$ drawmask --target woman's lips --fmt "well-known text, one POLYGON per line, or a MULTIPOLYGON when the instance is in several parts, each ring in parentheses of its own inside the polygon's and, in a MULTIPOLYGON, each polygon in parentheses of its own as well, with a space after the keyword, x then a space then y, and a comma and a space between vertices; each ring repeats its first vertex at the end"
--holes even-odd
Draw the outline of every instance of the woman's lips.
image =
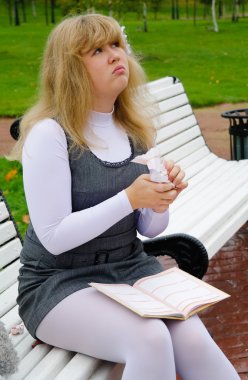
POLYGON ((117 66, 113 71, 112 74, 121 74, 125 72, 125 67, 120 65, 121 66, 117 66))

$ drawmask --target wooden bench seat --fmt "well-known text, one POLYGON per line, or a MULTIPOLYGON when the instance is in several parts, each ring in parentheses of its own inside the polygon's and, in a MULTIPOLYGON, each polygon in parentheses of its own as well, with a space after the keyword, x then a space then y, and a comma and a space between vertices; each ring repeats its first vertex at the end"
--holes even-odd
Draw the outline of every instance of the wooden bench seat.
MULTIPOLYGON (((171 207, 170 223, 165 234, 186 233, 199 239, 206 247, 210 259, 248 219, 248 160, 237 161, 227 161, 218 157, 209 150, 202 135, 182 84, 173 77, 167 77, 148 84, 149 91, 154 97, 159 106, 156 124, 158 131, 157 142, 162 155, 177 162, 185 171, 189 186, 171 207)), ((49 346, 45 344, 31 346, 36 342, 25 329, 22 335, 10 336, 21 360, 18 372, 8 379, 15 380, 89 380, 106 380, 110 371, 114 364, 49 346)), ((21 323, 16 303, 17 291, 17 279, 20 263, 18 259, 22 245, 21 238, 17 234, 15 225, 5 204, 0 198, 0 268, 4 268, 0 272, 0 317, 8 332, 13 325, 21 323)))

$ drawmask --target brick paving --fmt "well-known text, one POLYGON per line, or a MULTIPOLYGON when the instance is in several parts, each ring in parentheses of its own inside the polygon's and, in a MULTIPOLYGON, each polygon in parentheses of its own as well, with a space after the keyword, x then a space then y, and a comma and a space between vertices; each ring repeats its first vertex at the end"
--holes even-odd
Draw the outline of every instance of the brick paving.
MULTIPOLYGON (((225 291, 232 296, 228 299, 223 301, 216 305, 201 312, 200 315, 212 336, 233 364, 238 372, 241 380, 248 380, 248 222, 223 246, 223 248, 210 260, 209 269, 203 279, 209 283, 225 291)), ((230 159, 229 147, 228 121, 220 117, 220 113, 228 110, 242 108, 248 108, 248 103, 236 105, 226 104, 214 107, 196 110, 195 113, 206 141, 211 150, 222 158, 230 159)), ((11 123, 11 119, 0 119, 0 156, 8 153, 13 143, 9 135, 9 127, 11 123)))

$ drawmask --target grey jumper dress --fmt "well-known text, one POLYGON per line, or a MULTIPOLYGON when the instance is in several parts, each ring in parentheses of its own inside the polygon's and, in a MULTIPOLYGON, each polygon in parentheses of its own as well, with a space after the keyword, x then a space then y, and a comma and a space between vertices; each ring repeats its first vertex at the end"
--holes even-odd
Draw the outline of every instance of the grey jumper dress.
MULTIPOLYGON (((20 316, 29 332, 34 338, 38 326, 47 313, 66 297, 81 289, 89 287, 89 282, 116 283, 126 283, 131 285, 142 277, 158 273, 164 270, 157 260, 144 252, 142 242, 136 237, 136 224, 137 216, 136 212, 132 212, 102 234, 88 242, 58 255, 54 255, 45 249, 39 240, 31 223, 27 230, 21 255, 22 266, 19 272, 19 292, 17 300, 20 316)), ((146 166, 130 162, 135 156, 145 152, 134 148, 130 139, 132 151, 131 156, 122 162, 112 163, 101 161, 89 150, 85 150, 81 155, 75 150, 69 152, 69 156, 72 181, 71 195, 72 199, 72 212, 76 212, 93 206, 113 196, 131 184, 138 176, 147 172, 146 166)))

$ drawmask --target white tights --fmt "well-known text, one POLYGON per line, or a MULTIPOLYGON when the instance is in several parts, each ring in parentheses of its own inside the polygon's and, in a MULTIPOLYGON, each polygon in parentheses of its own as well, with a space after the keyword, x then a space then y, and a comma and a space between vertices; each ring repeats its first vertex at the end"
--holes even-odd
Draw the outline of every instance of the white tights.
POLYGON ((38 327, 36 335, 42 341, 55 346, 113 362, 125 364, 122 380, 176 380, 176 370, 184 380, 236 380, 240 379, 235 370, 223 353, 212 339, 200 319, 196 315, 185 321, 165 320, 141 317, 92 288, 88 288, 76 292, 66 298, 47 314, 38 327))

